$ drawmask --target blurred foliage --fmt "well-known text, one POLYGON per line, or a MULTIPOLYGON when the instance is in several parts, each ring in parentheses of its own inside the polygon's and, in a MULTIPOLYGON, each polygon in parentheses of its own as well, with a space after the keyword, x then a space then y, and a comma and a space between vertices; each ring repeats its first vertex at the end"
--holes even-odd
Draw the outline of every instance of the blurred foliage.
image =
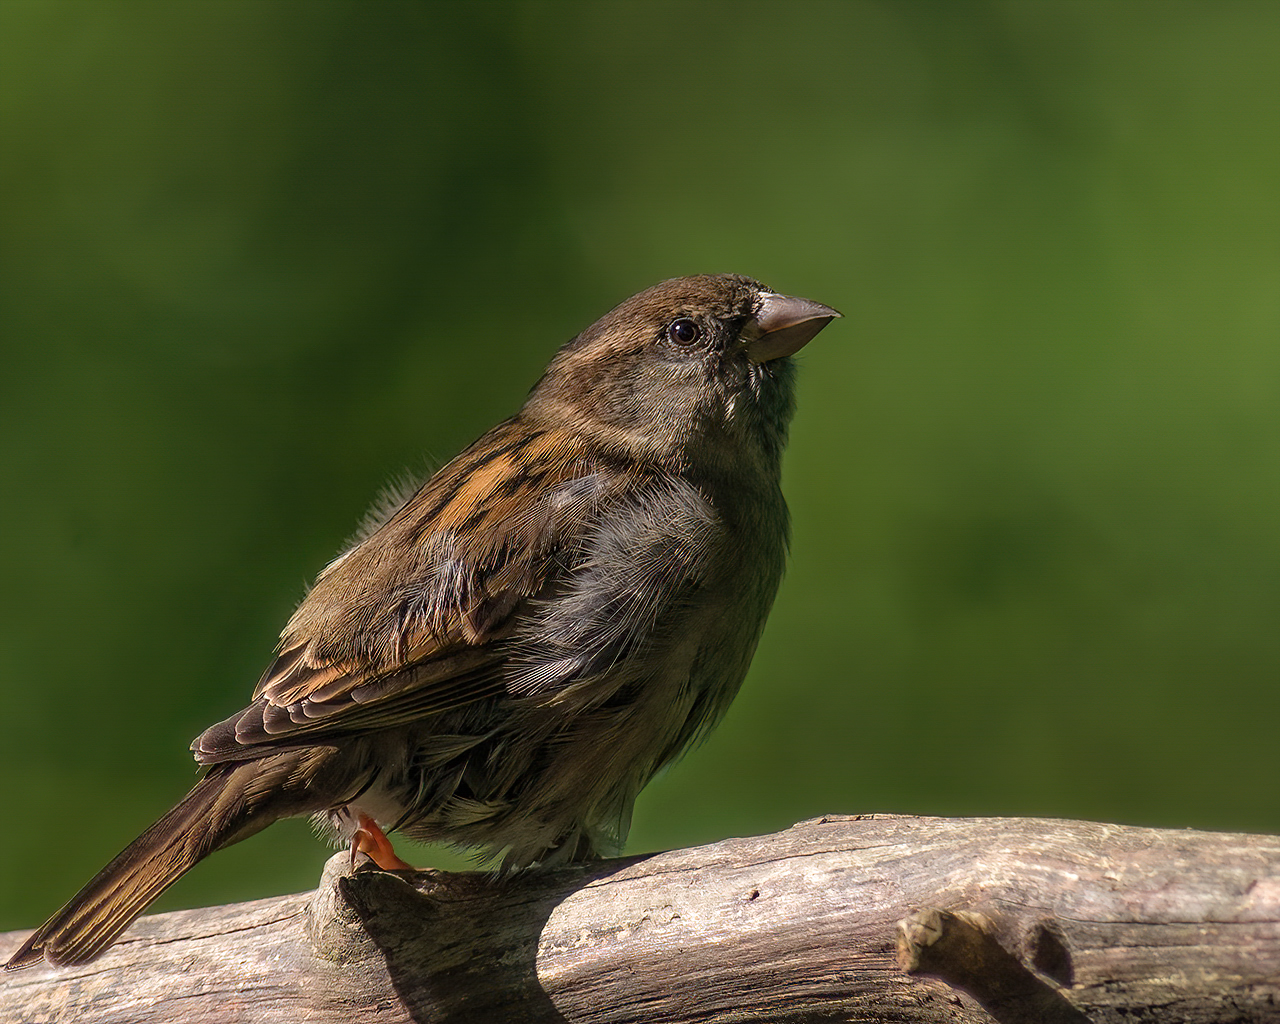
MULTIPOLYGON (((188 738, 244 703, 291 608, 388 477, 428 469, 515 408, 555 347, 627 294, 677 273, 739 271, 846 311, 805 354, 786 482, 795 520, 792 566, 744 692, 714 738, 645 791, 630 844, 636 851, 768 830, 823 812, 1049 815, 1225 829, 1280 830, 1275 700, 1280 648, 1280 133, 1280 5, 1232 1, 509 3, 9 0, 0 7, 0 544, 0 761, 12 832, 0 851, 0 929, 34 925, 191 784, 188 738)), ((236 900, 312 886, 326 852, 301 823, 286 823, 202 865, 161 906, 236 900)))

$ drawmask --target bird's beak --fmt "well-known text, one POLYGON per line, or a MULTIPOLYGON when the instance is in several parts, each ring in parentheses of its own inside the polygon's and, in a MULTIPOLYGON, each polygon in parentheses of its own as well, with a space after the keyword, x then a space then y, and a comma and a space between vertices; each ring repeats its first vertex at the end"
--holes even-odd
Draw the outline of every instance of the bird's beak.
POLYGON ((794 354, 814 337, 833 319, 842 315, 834 309, 807 299, 770 293, 761 295, 758 311, 741 332, 748 357, 753 363, 763 363, 794 354))

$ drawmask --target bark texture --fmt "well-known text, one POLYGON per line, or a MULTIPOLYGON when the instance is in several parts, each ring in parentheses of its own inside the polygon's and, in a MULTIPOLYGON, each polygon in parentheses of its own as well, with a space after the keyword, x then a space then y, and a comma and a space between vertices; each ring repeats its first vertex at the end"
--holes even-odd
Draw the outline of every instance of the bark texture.
MULTIPOLYGON (((1150 829, 1058 820, 917 818, 874 815, 818 818, 777 834, 500 880, 477 874, 346 872, 346 854, 332 858, 316 893, 142 918, 102 960, 81 969, 38 968, 6 974, 0 982, 0 1021, 213 1024, 296 1022, 577 1022, 602 1024, 734 1021, 1069 1022, 1280 1022, 1280 837, 1150 829)), ((24 932, 0 936, 0 958, 15 950, 24 932)))

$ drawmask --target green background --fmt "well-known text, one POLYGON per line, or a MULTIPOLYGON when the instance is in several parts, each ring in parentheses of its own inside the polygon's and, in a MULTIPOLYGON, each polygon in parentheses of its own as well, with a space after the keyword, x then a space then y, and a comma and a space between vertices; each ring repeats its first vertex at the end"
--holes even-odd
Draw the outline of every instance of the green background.
MULTIPOLYGON (((792 565, 744 691, 718 733, 642 795, 629 849, 637 852, 771 830, 826 811, 1060 816, 1232 830, 1280 830, 1276 699, 1280 630, 1280 4, 1255 2, 478 3, 6 1, 0 5, 0 757, 8 826, 0 852, 0 929, 35 925, 193 782, 189 738, 245 703, 288 613, 387 478, 436 465, 517 406, 555 347, 630 293, 678 273, 734 271, 836 306, 846 314, 805 351, 785 485, 795 514, 792 565)), ((293 821, 209 860, 160 906, 232 901, 312 887, 328 851, 293 821)))

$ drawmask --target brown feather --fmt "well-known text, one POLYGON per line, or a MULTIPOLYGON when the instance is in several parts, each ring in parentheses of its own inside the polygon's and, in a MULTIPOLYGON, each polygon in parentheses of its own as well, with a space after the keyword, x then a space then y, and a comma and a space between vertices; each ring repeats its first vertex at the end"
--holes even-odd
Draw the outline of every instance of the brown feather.
POLYGON ((137 839, 27 941, 8 966, 84 962, 98 955, 155 896, 208 853, 246 837, 282 816, 306 814, 345 837, 363 815, 415 837, 489 849, 511 868, 601 855, 621 844, 636 795, 656 770, 678 756, 720 718, 742 681, 783 570, 788 516, 779 485, 780 459, 793 403, 790 356, 837 313, 822 305, 774 294, 746 278, 724 275, 669 280, 624 302, 560 350, 518 414, 485 434, 408 497, 399 489, 379 502, 352 545, 324 569, 282 632, 278 654, 259 681, 248 707, 202 733, 191 749, 209 772, 182 802, 137 839))
POLYGON ((284 816, 305 813, 341 797, 337 793, 321 794, 307 790, 305 783, 335 752, 333 748, 317 747, 213 771, 198 782, 188 795, 120 853, 21 946, 6 966, 19 969, 44 959, 59 965, 81 964, 95 959, 159 894, 209 853, 252 835, 284 816))

